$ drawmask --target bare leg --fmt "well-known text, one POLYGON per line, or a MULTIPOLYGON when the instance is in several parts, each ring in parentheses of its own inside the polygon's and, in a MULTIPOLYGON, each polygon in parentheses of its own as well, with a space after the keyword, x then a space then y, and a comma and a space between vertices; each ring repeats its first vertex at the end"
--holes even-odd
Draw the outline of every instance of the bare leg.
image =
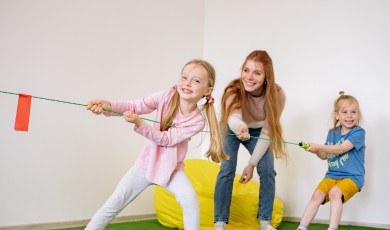
POLYGON ((305 209, 304 213, 301 219, 300 224, 307 227, 311 222, 314 218, 317 213, 318 210, 320 205, 322 204, 325 199, 325 193, 320 190, 316 190, 313 194, 310 201, 305 209))
POLYGON ((339 224, 341 219, 343 206, 342 199, 343 195, 340 189, 336 186, 335 186, 330 190, 329 194, 330 204, 330 219, 329 228, 336 229, 338 229, 339 224))

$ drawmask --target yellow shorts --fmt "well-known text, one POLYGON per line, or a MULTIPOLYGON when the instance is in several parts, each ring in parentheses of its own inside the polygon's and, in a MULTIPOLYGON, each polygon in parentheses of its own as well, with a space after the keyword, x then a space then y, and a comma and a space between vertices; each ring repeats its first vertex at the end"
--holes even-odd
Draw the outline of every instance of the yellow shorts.
POLYGON ((341 191, 343 195, 342 200, 343 203, 345 203, 357 193, 361 190, 359 188, 354 181, 348 178, 342 179, 338 179, 324 178, 319 184, 316 189, 323 191, 326 195, 326 200, 322 203, 324 204, 328 202, 329 202, 329 191, 335 186, 337 186, 341 191))

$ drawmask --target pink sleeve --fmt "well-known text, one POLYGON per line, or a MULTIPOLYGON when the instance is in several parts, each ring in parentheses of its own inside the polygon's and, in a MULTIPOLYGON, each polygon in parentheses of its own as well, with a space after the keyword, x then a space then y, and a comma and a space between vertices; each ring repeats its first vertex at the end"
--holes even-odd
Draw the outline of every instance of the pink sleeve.
POLYGON ((144 123, 140 126, 135 126, 134 129, 136 132, 142 135, 152 141, 161 146, 172 146, 182 142, 190 138, 201 131, 205 126, 205 119, 200 115, 195 117, 183 125, 172 127, 165 131, 156 130, 151 124, 144 123))
MULTIPOLYGON (((166 91, 161 91, 153 94, 150 96, 145 97, 141 99, 129 101, 125 101, 113 102, 110 101, 113 112, 114 111, 124 113, 122 112, 130 111, 139 115, 147 114, 152 112, 157 109, 161 100, 164 96, 165 95, 166 96, 169 90, 164 90, 166 91)), ((119 115, 121 114, 117 114, 111 113, 108 115, 119 115)))

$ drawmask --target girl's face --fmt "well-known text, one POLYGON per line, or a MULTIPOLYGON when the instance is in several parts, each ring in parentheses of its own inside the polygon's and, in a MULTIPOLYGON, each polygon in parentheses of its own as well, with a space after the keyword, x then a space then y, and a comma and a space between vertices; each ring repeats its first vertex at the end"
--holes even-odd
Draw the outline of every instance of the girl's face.
POLYGON ((246 91, 251 93, 252 95, 256 96, 260 96, 262 93, 265 80, 264 65, 260 62, 255 62, 252 60, 248 60, 242 70, 241 74, 241 78, 246 91))
POLYGON ((335 116, 336 118, 339 122, 342 128, 343 133, 346 133, 357 125, 358 125, 360 117, 359 110, 358 106, 354 103, 345 103, 345 104, 341 106, 338 112, 335 112, 335 116))
POLYGON ((208 72, 203 66, 196 64, 190 64, 185 66, 182 72, 179 80, 177 84, 177 89, 181 99, 188 102, 197 103, 202 97, 211 95, 213 88, 209 86, 208 72))

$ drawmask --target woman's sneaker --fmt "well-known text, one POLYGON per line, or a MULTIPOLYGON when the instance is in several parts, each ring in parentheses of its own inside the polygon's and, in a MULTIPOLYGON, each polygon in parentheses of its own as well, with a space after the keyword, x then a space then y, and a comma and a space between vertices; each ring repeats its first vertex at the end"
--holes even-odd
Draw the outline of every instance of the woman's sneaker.
POLYGON ((261 230, 277 230, 270 225, 267 225, 265 226, 261 226, 261 230))
POLYGON ((215 230, 225 230, 226 228, 226 223, 224 222, 216 222, 214 226, 215 226, 215 230))
POLYGON ((269 221, 260 221, 261 230, 277 230, 271 226, 269 221))

